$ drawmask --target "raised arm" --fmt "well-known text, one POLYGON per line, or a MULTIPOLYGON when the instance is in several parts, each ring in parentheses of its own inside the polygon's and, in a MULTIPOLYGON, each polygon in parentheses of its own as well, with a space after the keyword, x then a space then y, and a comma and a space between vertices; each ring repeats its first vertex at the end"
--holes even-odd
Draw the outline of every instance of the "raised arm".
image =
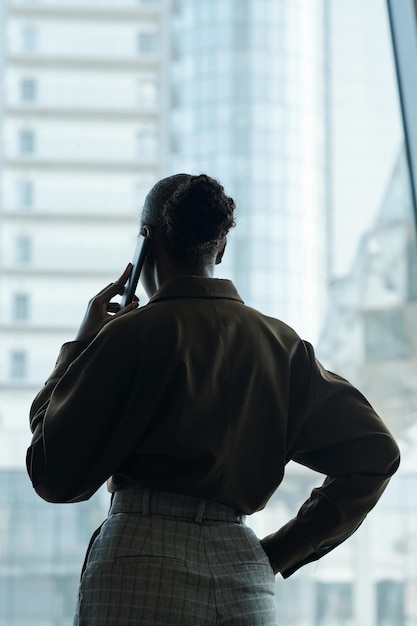
POLYGON ((77 336, 77 341, 65 344, 61 349, 55 369, 33 402, 30 413, 30 425, 33 435, 32 441, 27 453, 27 469, 36 491, 44 499, 55 502, 66 502, 86 499, 92 495, 108 477, 134 444, 133 434, 128 425, 133 421, 127 417, 132 379, 136 373, 132 363, 137 357, 131 346, 131 337, 123 337, 123 327, 119 327, 112 333, 116 319, 136 308, 137 301, 118 312, 118 304, 109 301, 117 294, 121 293, 131 269, 129 265, 118 281, 107 286, 91 300, 77 336), (110 321, 113 327, 106 327, 110 321))

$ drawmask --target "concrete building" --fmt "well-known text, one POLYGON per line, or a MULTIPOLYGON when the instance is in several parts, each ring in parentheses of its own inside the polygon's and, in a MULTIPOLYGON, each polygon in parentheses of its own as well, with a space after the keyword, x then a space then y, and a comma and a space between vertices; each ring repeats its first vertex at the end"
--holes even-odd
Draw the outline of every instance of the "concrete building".
POLYGON ((11 0, 3 6, 2 27, 3 65, 4 71, 1 125, 4 139, 1 169, 1 179, 0 340, 1 344, 0 383, 1 428, 7 432, 7 437, 1 436, 0 460, 3 467, 21 466, 22 453, 20 429, 26 427, 27 403, 51 368, 51 356, 63 341, 71 337, 89 299, 101 286, 114 279, 131 258, 140 210, 145 192, 164 170, 167 157, 167 34, 167 4, 158 2, 126 0, 119 2, 69 2, 46 0, 37 3, 11 0))
POLYGON ((148 0, 41 0, 37 1, 7 0, 0 3, 0 64, 2 71, 0 106, 1 143, 0 256, 0 625, 38 626, 72 624, 75 590, 90 530, 101 521, 107 505, 98 497, 78 507, 52 506, 41 501, 32 490, 24 468, 26 448, 29 442, 28 409, 35 393, 49 374, 60 345, 73 337, 91 296, 118 276, 132 256, 140 211, 145 192, 167 166, 167 107, 168 3, 148 0))

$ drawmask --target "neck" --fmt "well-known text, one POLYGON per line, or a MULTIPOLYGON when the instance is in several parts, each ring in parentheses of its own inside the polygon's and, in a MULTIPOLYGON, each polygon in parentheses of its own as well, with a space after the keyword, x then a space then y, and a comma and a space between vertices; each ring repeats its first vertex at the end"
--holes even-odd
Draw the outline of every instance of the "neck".
POLYGON ((158 269, 158 281, 160 285, 170 278, 181 276, 189 276, 191 275, 212 278, 214 271, 214 264, 206 264, 202 265, 198 264, 188 264, 174 263, 171 259, 166 263, 160 263, 158 269))
POLYGON ((221 248, 213 258, 199 263, 186 263, 178 261, 170 255, 164 243, 163 237, 159 231, 156 229, 151 232, 152 240, 152 250, 151 261, 148 265, 147 278, 144 279, 148 287, 144 286, 149 296, 166 281, 171 278, 179 276, 188 276, 192 275, 210 278, 213 276, 215 264, 220 263, 225 245, 225 240, 221 248))

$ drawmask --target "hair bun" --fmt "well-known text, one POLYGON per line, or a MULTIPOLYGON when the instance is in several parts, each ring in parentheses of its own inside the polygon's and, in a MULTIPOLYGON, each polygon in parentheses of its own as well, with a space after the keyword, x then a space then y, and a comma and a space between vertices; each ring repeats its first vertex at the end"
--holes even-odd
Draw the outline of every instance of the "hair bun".
POLYGON ((163 208, 162 215, 165 232, 167 238, 175 248, 197 246, 215 241, 226 235, 230 228, 235 225, 233 214, 235 207, 233 199, 225 195, 224 188, 219 182, 204 174, 196 176, 190 176, 188 180, 180 184, 165 204, 163 208))

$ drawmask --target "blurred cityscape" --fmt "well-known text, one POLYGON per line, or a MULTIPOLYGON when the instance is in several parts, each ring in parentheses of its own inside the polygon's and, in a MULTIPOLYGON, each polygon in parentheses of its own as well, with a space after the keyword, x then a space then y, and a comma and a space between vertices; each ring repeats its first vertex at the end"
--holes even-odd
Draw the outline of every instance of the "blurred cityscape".
MULTIPOLYGON (((352 161, 367 157, 361 168, 364 201, 346 211, 343 198, 352 198, 352 178, 343 188, 340 161, 341 115, 357 80, 344 73, 340 50, 345 38, 364 42, 371 31, 375 41, 376 84, 389 93, 368 116, 387 120, 385 138, 390 138, 388 101, 397 102, 391 67, 380 56, 391 55, 384 0, 373 0, 366 5, 355 0, 177 0, 1 0, 0 7, 1 128, 0 171, 0 626, 69 626, 72 622, 78 579, 90 535, 106 516, 109 500, 104 489, 82 504, 52 505, 41 501, 33 491, 25 469, 25 452, 30 440, 28 413, 31 402, 51 370, 61 344, 73 338, 89 298, 119 274, 132 255, 144 196, 154 181, 175 171, 206 172, 219 179, 238 204, 237 222, 218 276, 231 277, 247 303, 287 322, 314 345, 321 361, 356 384, 375 406, 399 440, 404 460, 383 498, 354 537, 317 564, 307 566, 285 581, 277 578, 278 622, 287 626, 417 626, 417 246, 404 148, 394 140, 370 160, 364 135, 353 135, 352 161), (347 21, 348 4, 355 17, 347 21)), ((322 478, 291 463, 283 484, 265 509, 248 521, 260 536, 273 531, 290 518, 322 478)))

